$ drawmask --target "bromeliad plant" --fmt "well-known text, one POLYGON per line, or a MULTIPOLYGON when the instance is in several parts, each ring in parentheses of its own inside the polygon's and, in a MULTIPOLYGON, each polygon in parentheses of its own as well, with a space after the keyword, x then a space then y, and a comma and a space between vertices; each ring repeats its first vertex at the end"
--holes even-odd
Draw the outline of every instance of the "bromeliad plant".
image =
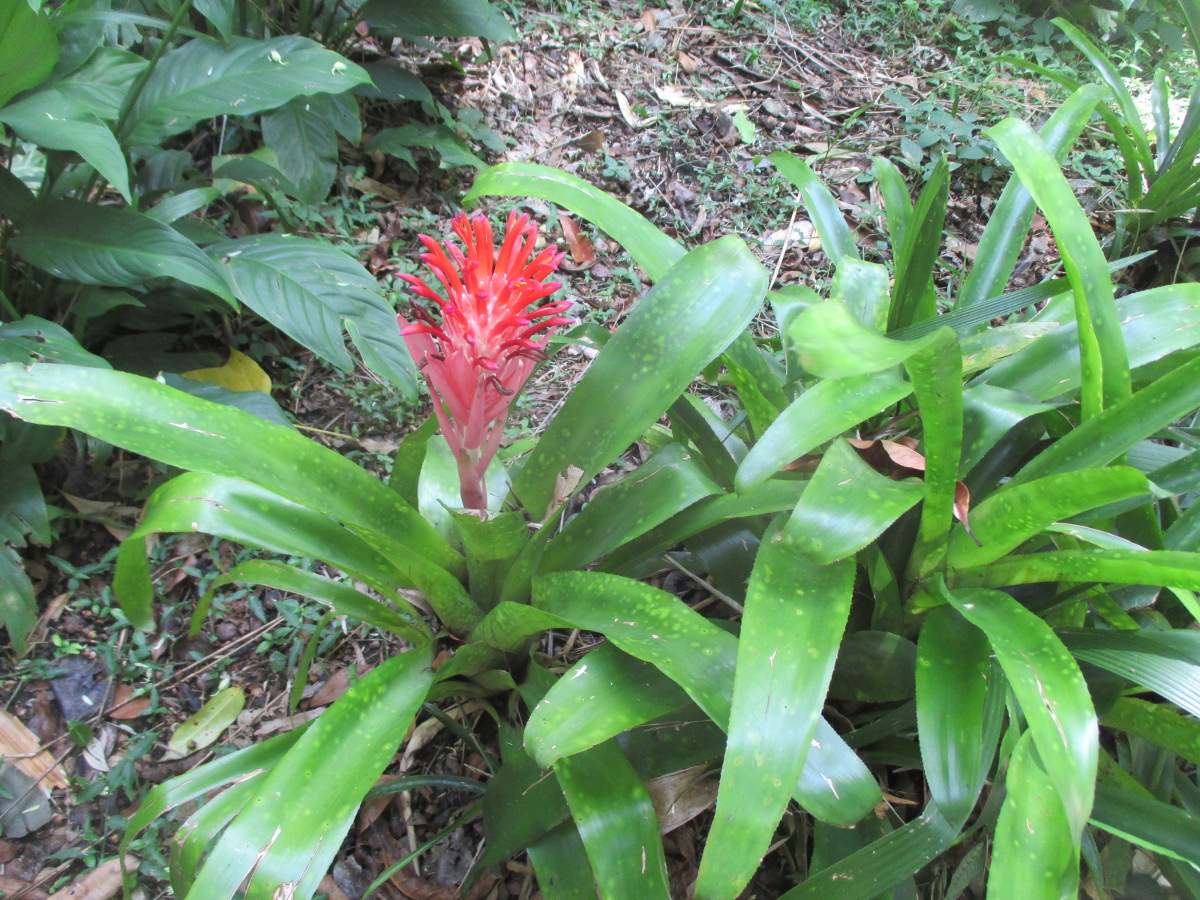
MULTIPOLYGON (((225 788, 181 829, 171 865, 178 896, 271 898, 279 887, 308 897, 423 702, 506 695, 523 703, 492 706, 500 751, 485 782, 459 785, 482 794, 451 827, 482 812, 487 843, 481 867, 527 850, 545 897, 670 897, 651 789, 658 777, 724 761, 694 896, 732 899, 742 893, 774 843, 798 876, 787 897, 955 896, 985 867, 992 897, 1062 898, 1078 894, 1081 867, 1101 895, 1120 877, 1122 841, 1138 846, 1181 896, 1198 896, 1196 746, 1200 739, 1200 638, 1194 629, 1200 580, 1193 493, 1200 456, 1152 441, 1200 406, 1198 294, 1189 284, 1115 299, 1108 268, 1055 159, 1082 129, 1100 95, 1083 90, 1037 134, 1006 121, 990 133, 1017 168, 982 241, 976 272, 952 313, 938 317, 932 278, 946 193, 935 179, 913 205, 894 180, 885 185, 895 271, 862 260, 832 198, 805 164, 784 154, 772 159, 798 185, 837 270, 829 299, 807 290, 771 292, 781 357, 762 352, 746 329, 765 295, 768 277, 739 239, 727 237, 689 252, 616 200, 561 172, 513 163, 482 173, 472 192, 547 198, 596 223, 627 247, 655 284, 608 341, 531 453, 509 470, 509 491, 486 517, 445 508, 458 490, 453 444, 422 428, 399 449, 390 486, 294 432, 126 374, 53 365, 0 367, 0 407, 25 420, 75 427, 189 470, 158 489, 119 556, 117 590, 131 621, 149 627, 153 598, 143 541, 157 532, 202 531, 294 557, 318 559, 365 584, 380 598, 276 562, 246 562, 221 577, 297 592, 404 639, 410 648, 379 665, 312 724, 210 763, 157 789, 131 821, 131 833, 167 810, 225 788), (1036 204, 1056 231, 1068 275, 1035 291, 1002 294, 1036 204), (713 591, 742 612, 731 630, 640 578, 671 565, 706 574, 713 591), (537 636, 556 628, 586 629, 608 639, 566 672, 537 651, 537 636), (685 389, 716 359, 737 391, 742 413, 726 422, 685 389), (638 440, 651 451, 645 461, 573 512, 569 497, 638 440), (985 333, 981 324, 1050 297, 1042 313, 985 333), (880 803, 910 792, 912 817, 880 803), (785 813, 794 827, 781 843, 774 836, 785 813)), ((457 263, 423 328, 436 356, 469 343, 451 343, 447 307, 472 300, 457 263)), ((482 352, 468 369, 477 392, 500 360, 482 352)), ((460 237, 483 258, 489 242, 461 224, 460 237)))

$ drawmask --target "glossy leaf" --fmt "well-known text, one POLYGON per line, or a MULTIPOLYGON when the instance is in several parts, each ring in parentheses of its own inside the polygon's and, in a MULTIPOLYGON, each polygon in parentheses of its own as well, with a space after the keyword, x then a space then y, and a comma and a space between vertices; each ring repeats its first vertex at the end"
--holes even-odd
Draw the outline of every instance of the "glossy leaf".
MULTIPOLYGON (((974 261, 957 299, 956 311, 975 306, 1003 292, 1009 281, 1033 219, 1035 202, 1019 176, 1014 175, 1006 185, 992 211, 980 240, 974 261)), ((1089 85, 1075 91, 1041 128, 1037 133, 1057 161, 1061 162, 1089 119, 1104 90, 1098 86, 1089 85)))
POLYGON ((1079 514, 1133 497, 1150 497, 1150 486, 1144 475, 1131 467, 1121 466, 1105 469, 1083 469, 1051 475, 999 490, 971 510, 971 525, 975 540, 961 530, 952 537, 948 564, 955 568, 982 565, 1001 558, 1036 536, 1053 523, 1069 519, 1079 514))
POLYGON ((380 296, 377 282, 359 262, 331 245, 317 240, 288 235, 266 234, 219 243, 206 248, 209 255, 224 262, 237 296, 260 315, 326 360, 345 370, 353 367, 353 361, 345 347, 341 328, 352 321, 356 325, 355 340, 368 366, 413 398, 416 394, 416 369, 398 331, 394 309, 380 296))
POLYGON ((120 146, 108 126, 91 112, 52 89, 35 93, 0 110, 0 122, 6 123, 23 138, 44 148, 76 152, 119 192, 127 203, 131 202, 128 164, 120 146))
POLYGON ((433 532, 432 528, 391 490, 350 461, 291 430, 265 422, 239 410, 197 400, 149 379, 117 372, 60 365, 21 366, 12 364, 0 368, 0 407, 28 421, 72 427, 122 447, 182 468, 245 479, 295 502, 319 506, 327 515, 340 519, 405 568, 426 569, 431 565, 448 565, 461 572, 461 558, 433 532))
POLYGON ((1044 622, 1008 595, 995 591, 957 589, 944 595, 961 615, 985 633, 1026 718, 1042 767, 1060 795, 1070 829, 1070 839, 1076 848, 1091 807, 1098 760, 1098 734, 1097 721, 1085 683, 1070 653, 1044 622))
POLYGON ((233 897, 246 876, 250 876, 245 900, 270 900, 279 886, 290 883, 299 895, 308 895, 323 876, 363 796, 394 755, 399 740, 426 695, 433 678, 431 645, 425 643, 387 661, 356 683, 312 725, 264 779, 253 799, 224 831, 187 895, 208 900, 233 897))
POLYGON ((591 869, 587 862, 586 851, 574 822, 566 822, 557 826, 526 849, 537 876, 538 887, 545 900, 596 900, 596 886, 591 869))
POLYGON ((480 196, 504 196, 533 197, 555 203, 592 222, 621 244, 652 281, 658 282, 686 254, 684 247, 661 231, 648 220, 625 204, 574 175, 549 167, 526 163, 503 163, 481 172, 463 200, 464 206, 471 206, 480 196))
POLYGON ((245 706, 246 696, 241 687, 234 685, 220 691, 207 701, 196 714, 179 724, 168 741, 166 759, 178 759, 212 745, 235 720, 245 706))
POLYGON ((920 193, 912 213, 913 223, 905 232, 903 240, 894 242, 895 283, 892 290, 892 300, 889 311, 887 332, 936 315, 936 306, 932 289, 932 278, 941 244, 949 193, 949 165, 944 158, 937 163, 920 193))
POLYGON ((624 900, 633 896, 650 900, 667 900, 670 896, 657 818, 649 794, 621 751, 614 743, 605 743, 575 756, 558 760, 554 769, 588 856, 602 900, 624 900))
POLYGON ((1170 632, 1138 631, 1104 632, 1093 630, 1064 630, 1061 635, 1066 645, 1077 658, 1102 668, 1138 685, 1155 691, 1200 719, 1200 634, 1191 630, 1178 630, 1170 632))
POLYGON ((991 649, 985 635, 947 605, 929 611, 919 637, 916 677, 916 708, 922 763, 931 794, 948 821, 960 828, 972 811, 991 767, 1003 712, 1001 683, 990 663, 991 649))
POLYGON ((1046 145, 1026 124, 1015 119, 1008 119, 985 132, 995 140, 1041 209, 1054 232, 1073 291, 1081 352, 1082 414, 1085 420, 1130 396, 1129 366, 1111 282, 1102 250, 1057 161, 1046 145))
MULTIPOLYGON (((1194 764, 1200 764, 1200 719, 1162 703, 1157 703, 1133 697, 1121 697, 1104 714, 1100 720, 1103 725, 1123 731, 1149 741, 1194 764)), ((1200 672, 1192 673, 1194 680, 1200 672)))
POLYGON ((826 564, 852 555, 873 541, 892 523, 921 500, 925 494, 925 484, 915 481, 895 481, 871 468, 847 442, 838 439, 826 451, 786 526, 785 535, 794 547, 819 563, 826 564))
POLYGON ((814 874, 797 887, 780 896, 779 900, 828 900, 835 897, 839 900, 872 900, 928 864, 950 846, 958 836, 958 830, 947 822, 932 802, 921 816, 833 865, 814 874))
POLYGON ((901 635, 885 631, 863 630, 848 633, 840 646, 828 696, 833 699, 873 703, 886 703, 911 700, 914 695, 917 646, 901 635))
POLYGON ((358 123, 358 110, 351 95, 318 94, 311 97, 296 98, 263 116, 261 120, 263 139, 267 147, 273 152, 281 172, 302 191, 299 199, 309 203, 321 203, 328 195, 336 174, 338 163, 338 131, 350 130, 347 139, 356 144, 361 137, 361 128, 358 123), (350 109, 341 101, 348 97, 351 102, 350 109))
POLYGON ((633 473, 595 495, 588 503, 547 546, 539 567, 540 572, 583 568, 600 557, 655 527, 688 506, 721 491, 679 443, 671 443, 656 453, 633 473))
POLYGON ((1043 769, 1036 758, 1034 733, 1028 731, 1018 742, 1011 757, 1005 782, 1006 794, 998 819, 993 847, 993 857, 988 879, 988 895, 1036 900, 1058 900, 1079 896, 1078 844, 1072 839, 1073 828, 1054 780, 1043 769))
POLYGON ((198 122, 228 114, 246 116, 282 105, 295 97, 322 93, 339 94, 369 80, 369 76, 356 64, 304 37, 285 36, 262 40, 234 36, 226 43, 199 38, 163 54, 131 110, 129 141, 156 145, 166 137, 184 132, 198 122))
POLYGON ((714 818, 702 858, 696 888, 697 896, 735 899, 748 884, 766 851, 804 765, 823 705, 849 612, 855 569, 852 558, 826 565, 816 564, 787 541, 787 532, 770 534, 759 547, 750 581, 739 639, 726 751, 714 818))
POLYGON ((783 466, 858 425, 867 419, 908 396, 913 390, 912 385, 895 373, 885 372, 822 380, 799 396, 779 417, 748 453, 738 468, 736 482, 738 490, 742 491, 767 480, 783 466))
POLYGON ((59 58, 59 42, 47 11, 41 8, 35 9, 25 0, 0 0, 0 106, 4 105, 14 96, 41 83, 53 70, 59 58))
POLYGON ((168 226, 133 211, 72 200, 52 200, 37 205, 22 221, 21 232, 10 244, 27 261, 63 279, 87 284, 126 287, 139 286, 159 278, 173 278, 215 294, 233 304, 233 296, 220 270, 196 245, 168 226))
POLYGON ((844 258, 859 258, 853 235, 832 195, 812 169, 802 160, 784 151, 775 151, 767 159, 778 168, 781 174, 797 187, 821 239, 823 249, 836 269, 844 258))
POLYGON ((1151 796, 1123 789, 1102 781, 1096 787, 1096 806, 1091 820, 1103 829, 1156 852, 1200 868, 1200 816, 1160 801, 1151 796))
POLYGON ((643 297, 591 365, 516 476, 512 490, 535 518, 542 518, 553 496, 556 477, 573 465, 582 470, 581 483, 586 483, 654 423, 707 363, 716 357, 744 328, 759 308, 766 288, 766 272, 739 239, 731 236, 692 251, 643 297), (614 385, 621 385, 622 403, 613 404, 614 385), (686 330, 670 330, 666 324, 687 322, 686 330))
POLYGON ((996 587, 1052 581, 1136 584, 1151 584, 1190 590, 1200 590, 1200 554, 1177 551, 1159 551, 1104 549, 1054 551, 1010 556, 985 566, 956 569, 953 575, 955 583, 963 586, 996 587))
POLYGON ((910 341, 901 341, 887 338, 866 328, 856 320, 846 305, 836 300, 829 300, 811 307, 798 316, 791 329, 792 340, 798 350, 801 362, 808 371, 823 378, 841 378, 881 371, 903 363, 934 345, 936 334, 910 341))
POLYGON ((1151 435, 1200 406, 1200 356, 1181 365, 1123 401, 1109 407, 1056 441, 1024 467, 1013 479, 1014 483, 1027 482, 1047 475, 1109 464, 1139 441, 1151 435))
MULTIPOLYGON (((852 313, 854 319, 871 332, 882 334, 887 331, 887 320, 891 297, 890 290, 890 276, 886 267, 880 264, 862 261, 845 256, 834 274, 829 291, 829 299, 844 304, 852 313)), ((801 349, 804 345, 803 335, 796 330, 796 320, 779 321, 781 334, 795 353, 798 361, 803 365, 801 349)), ((818 299, 809 304, 808 309, 822 301, 818 299)))

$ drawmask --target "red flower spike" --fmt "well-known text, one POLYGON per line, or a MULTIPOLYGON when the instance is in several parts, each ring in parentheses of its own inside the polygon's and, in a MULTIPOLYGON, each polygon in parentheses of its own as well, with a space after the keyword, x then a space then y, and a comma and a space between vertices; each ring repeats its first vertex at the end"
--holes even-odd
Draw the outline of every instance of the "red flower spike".
POLYGON ((510 214, 498 253, 491 224, 484 216, 456 215, 451 228, 463 245, 441 244, 427 234, 418 236, 426 252, 419 255, 445 292, 442 296, 416 275, 401 276, 415 294, 434 306, 413 305, 410 321, 398 315, 401 336, 437 398, 433 408, 458 464, 463 506, 470 509, 486 509, 485 470, 498 449, 511 403, 545 353, 544 349, 553 330, 574 321, 562 315, 572 306, 569 300, 538 304, 562 286, 560 282, 543 283, 557 268, 565 255, 548 246, 534 256, 539 227, 526 215, 510 214), (435 306, 440 318, 430 314, 435 306))

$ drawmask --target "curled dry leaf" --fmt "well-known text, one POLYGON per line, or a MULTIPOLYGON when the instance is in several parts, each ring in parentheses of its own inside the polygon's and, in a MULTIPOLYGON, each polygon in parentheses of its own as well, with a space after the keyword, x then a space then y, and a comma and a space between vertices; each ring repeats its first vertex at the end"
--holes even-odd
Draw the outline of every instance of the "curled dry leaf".
POLYGON ((119 720, 128 720, 136 718, 144 713, 150 706, 151 702, 149 696, 134 697, 134 688, 126 684, 118 684, 114 691, 112 702, 107 714, 110 719, 119 720))
POLYGON ((705 763, 651 780, 647 786, 659 823, 660 833, 666 834, 680 827, 713 806, 717 797, 718 781, 709 765, 705 763))
POLYGON ((592 267, 596 261, 595 252, 590 238, 582 232, 577 224, 571 216, 560 212, 559 221, 569 248, 571 259, 570 264, 565 263, 561 266, 566 269, 581 271, 592 267))
POLYGON ((677 60, 681 68, 688 74, 695 74, 699 67, 699 64, 697 60, 682 50, 676 52, 677 60))
MULTIPOLYGON (((115 858, 107 861, 71 885, 50 896, 49 900, 109 900, 121 891, 122 879, 122 872, 119 860, 115 858)), ((125 861, 127 871, 136 871, 140 862, 128 856, 125 861)))
POLYGON ((962 525, 967 534, 978 546, 982 546, 981 542, 977 539, 971 530, 969 522, 970 494, 969 490, 963 482, 959 481, 956 484, 953 511, 955 517, 962 525))
POLYGON ((903 442, 885 440, 867 441, 850 438, 849 443, 869 465, 877 471, 892 478, 904 478, 924 472, 926 467, 924 456, 903 442))

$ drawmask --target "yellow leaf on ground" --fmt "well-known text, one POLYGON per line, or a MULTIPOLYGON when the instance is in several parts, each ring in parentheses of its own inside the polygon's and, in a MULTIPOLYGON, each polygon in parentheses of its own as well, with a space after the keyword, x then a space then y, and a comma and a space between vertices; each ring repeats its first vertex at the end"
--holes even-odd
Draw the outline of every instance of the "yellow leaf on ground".
POLYGON ((260 366, 250 357, 234 349, 226 363, 219 367, 198 369, 182 373, 183 376, 192 380, 217 384, 230 390, 239 392, 257 390, 269 394, 271 390, 270 379, 260 366))
POLYGON ((34 779, 41 779, 41 784, 48 789, 67 786, 65 774, 60 765, 55 765, 53 756, 46 750, 39 751, 40 741, 24 724, 8 712, 0 710, 0 755, 28 777, 34 779))

